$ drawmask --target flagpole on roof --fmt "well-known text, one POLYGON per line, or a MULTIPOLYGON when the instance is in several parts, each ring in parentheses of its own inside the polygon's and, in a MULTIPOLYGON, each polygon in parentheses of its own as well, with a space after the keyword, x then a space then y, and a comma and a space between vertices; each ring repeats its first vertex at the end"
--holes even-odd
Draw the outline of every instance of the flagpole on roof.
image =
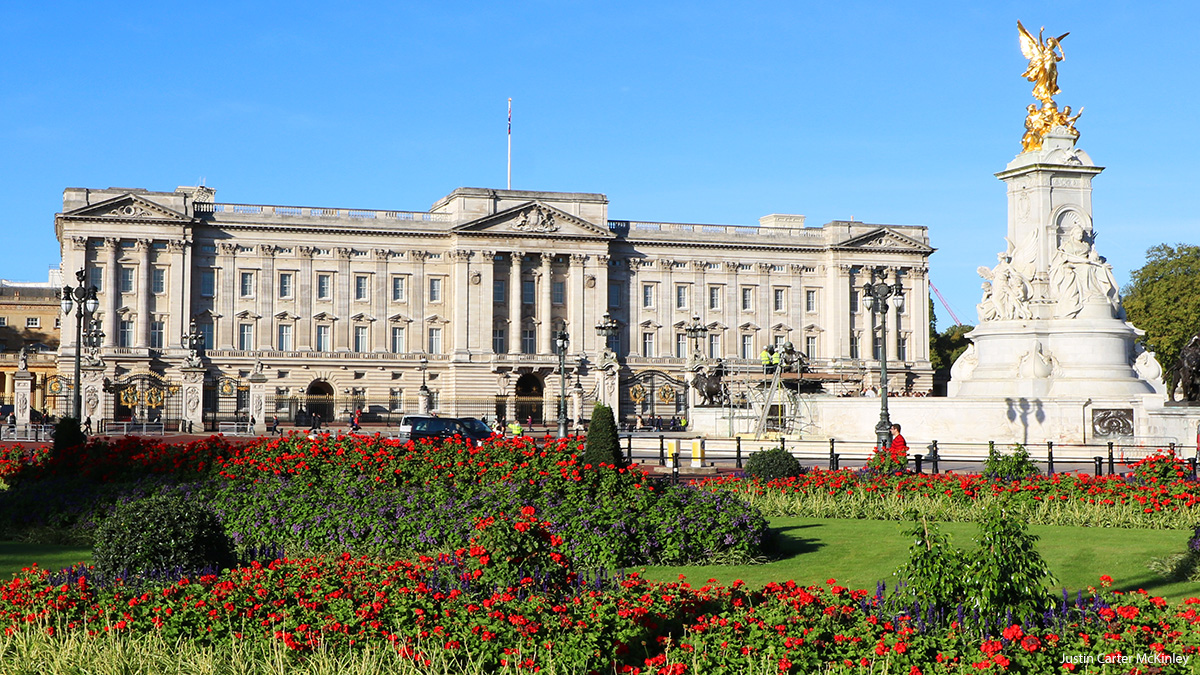
POLYGON ((511 191, 511 129, 512 107, 512 99, 511 96, 508 100, 508 122, 507 141, 508 147, 507 170, 507 189, 511 191))

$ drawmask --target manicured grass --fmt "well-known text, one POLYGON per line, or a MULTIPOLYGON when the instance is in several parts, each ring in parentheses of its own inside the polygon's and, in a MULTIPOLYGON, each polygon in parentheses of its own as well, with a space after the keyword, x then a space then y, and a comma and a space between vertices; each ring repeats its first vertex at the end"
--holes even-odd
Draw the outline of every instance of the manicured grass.
MULTIPOLYGON (((910 541, 902 533, 910 524, 892 521, 854 520, 784 517, 770 519, 771 528, 779 537, 778 560, 759 565, 728 566, 648 567, 644 576, 658 580, 676 580, 681 573, 697 586, 711 577, 726 585, 739 578, 751 586, 760 587, 771 581, 793 580, 804 585, 823 584, 831 577, 847 587, 873 590, 880 579, 893 586, 895 571, 907 558, 910 541)), ((1149 559, 1184 551, 1191 531, 1034 526, 1029 531, 1041 537, 1037 547, 1058 579, 1057 588, 1076 590, 1099 585, 1100 574, 1112 576, 1115 588, 1130 590, 1141 588, 1172 601, 1200 594, 1200 583, 1168 582, 1151 573, 1146 565, 1149 559)), ((972 551, 978 529, 974 523, 940 523, 941 530, 951 534, 954 545, 972 551)))
POLYGON ((35 544, 30 544, 8 541, 0 541, 0 583, 9 579, 23 568, 35 563, 42 568, 54 570, 62 569, 78 563, 91 561, 91 549, 85 547, 35 544))
MULTIPOLYGON (((905 561, 910 542, 901 532, 908 524, 889 521, 780 517, 769 521, 779 541, 777 560, 759 565, 728 566, 648 567, 645 574, 650 579, 675 580, 682 573, 695 585, 712 578, 726 584, 738 579, 758 588, 772 581, 794 580, 802 584, 821 584, 833 577, 842 585, 873 590, 878 580, 893 584, 893 572, 905 561)), ((1117 588, 1132 590, 1140 588, 1172 600, 1200 595, 1200 583, 1168 582, 1151 573, 1145 565, 1152 558, 1182 552, 1192 532, 1181 530, 1160 530, 1031 526, 1030 531, 1041 537, 1037 547, 1059 580, 1058 586, 1074 590, 1098 585, 1100 574, 1112 575, 1117 588)), ((43 568, 60 569, 91 558, 91 549, 79 547, 0 542, 0 580, 7 579, 35 561, 43 568)), ((974 549, 975 523, 940 523, 959 548, 974 549)))

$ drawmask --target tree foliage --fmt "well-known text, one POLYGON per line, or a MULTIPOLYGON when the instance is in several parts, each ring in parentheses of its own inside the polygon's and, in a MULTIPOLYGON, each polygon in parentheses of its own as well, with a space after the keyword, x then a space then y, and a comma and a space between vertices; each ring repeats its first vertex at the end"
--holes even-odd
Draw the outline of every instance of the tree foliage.
POLYGON ((930 353, 931 364, 935 371, 944 369, 948 370, 954 362, 969 346, 970 341, 965 335, 975 328, 970 325, 963 324, 952 326, 935 336, 932 342, 930 353))
POLYGON ((585 452, 583 458, 584 462, 596 466, 602 463, 624 466, 624 459, 619 444, 619 438, 613 412, 610 407, 597 402, 594 406, 587 433, 585 452))
POLYGON ((1147 250, 1147 264, 1131 273, 1131 281, 1122 291, 1124 308, 1129 322, 1146 332, 1144 342, 1148 349, 1155 352, 1165 371, 1175 364, 1181 349, 1191 337, 1200 331, 1200 246, 1179 244, 1174 247, 1162 243, 1147 250))

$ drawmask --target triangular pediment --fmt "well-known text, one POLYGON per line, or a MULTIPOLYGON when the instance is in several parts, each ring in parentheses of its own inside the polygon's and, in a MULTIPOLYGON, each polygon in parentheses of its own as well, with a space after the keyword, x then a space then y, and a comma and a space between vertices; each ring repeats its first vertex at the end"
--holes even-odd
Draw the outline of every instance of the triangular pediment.
POLYGON ((739 329, 745 331, 756 331, 760 329, 760 326, 752 322, 744 322, 743 324, 739 325, 739 329))
POLYGON ((338 318, 332 314, 328 312, 321 312, 313 316, 313 319, 319 321, 334 321, 338 318))
POLYGON ((804 326, 804 332, 824 332, 824 329, 818 325, 814 323, 810 323, 804 326))
POLYGON ((538 237, 597 238, 610 239, 616 236, 606 227, 602 227, 550 205, 539 201, 533 201, 513 207, 455 227, 453 231, 463 234, 494 234, 509 237, 534 236, 538 237))
POLYGON ((411 323, 412 319, 402 314, 398 313, 392 315, 388 317, 388 321, 394 323, 411 323))
POLYGON ((285 310, 278 313, 274 315, 275 318, 282 321, 293 320, 291 321, 298 320, 300 316, 289 312, 285 310))
POLYGON ((249 310, 243 310, 243 311, 236 313, 235 317, 240 319, 247 320, 245 319, 256 320, 262 318, 261 316, 249 310))
POLYGON ((376 321, 374 317, 361 312, 353 315, 351 318, 352 321, 361 322, 371 322, 376 321))
POLYGON ((640 327, 650 329, 658 329, 662 325, 650 319, 646 319, 639 324, 640 327))
POLYGON ((89 218, 97 218, 117 220, 166 220, 187 222, 191 220, 186 215, 143 198, 135 194, 125 194, 94 204, 82 207, 63 214, 65 216, 89 218))
POLYGON ((929 254, 935 250, 922 242, 884 227, 875 230, 836 244, 834 248, 874 251, 884 251, 905 252, 929 254))
POLYGON ((780 322, 775 324, 771 327, 773 331, 782 331, 784 332, 792 330, 790 326, 782 322, 780 322))

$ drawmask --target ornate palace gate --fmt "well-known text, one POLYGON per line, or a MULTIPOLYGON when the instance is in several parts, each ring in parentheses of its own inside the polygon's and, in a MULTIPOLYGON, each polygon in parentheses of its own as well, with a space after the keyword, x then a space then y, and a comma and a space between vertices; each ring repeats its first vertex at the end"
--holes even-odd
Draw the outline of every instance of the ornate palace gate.
POLYGON ((688 405, 687 384, 685 380, 674 377, 660 370, 645 370, 621 377, 620 412, 617 420, 619 425, 633 425, 636 419, 639 414, 648 422, 649 418, 657 416, 667 423, 673 417, 688 419, 689 410, 688 405))

